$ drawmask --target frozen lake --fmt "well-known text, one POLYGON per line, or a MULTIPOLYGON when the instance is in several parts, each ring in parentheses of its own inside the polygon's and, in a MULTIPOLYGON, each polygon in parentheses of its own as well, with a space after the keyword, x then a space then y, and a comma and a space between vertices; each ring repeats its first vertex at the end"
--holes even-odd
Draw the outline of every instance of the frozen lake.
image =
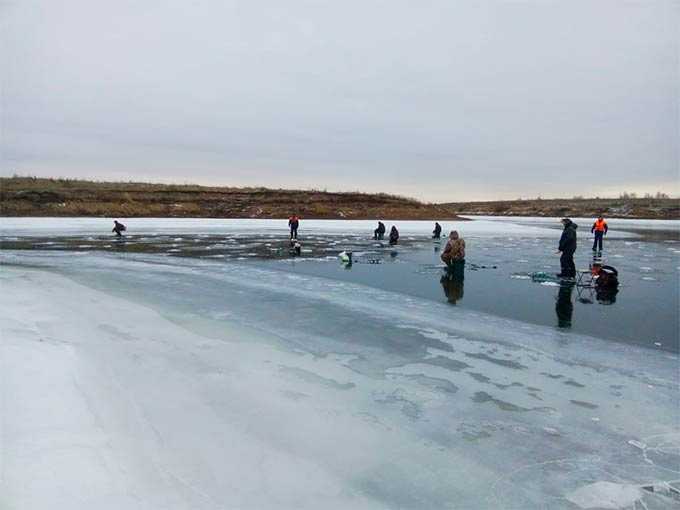
MULTIPOLYGON (((110 235, 111 221, 100 219, 4 219, 0 220, 3 446, 2 502, 9 508, 206 508, 566 508, 676 508, 680 466, 680 405, 678 353, 678 283, 680 251, 676 222, 612 222, 605 246, 606 259, 620 271, 621 287, 614 301, 603 304, 588 290, 540 284, 524 277, 532 272, 559 270, 554 251, 559 232, 543 220, 480 220, 443 224, 445 232, 454 227, 466 237, 468 266, 463 284, 452 286, 443 278, 430 222, 398 222, 403 240, 395 249, 370 240, 374 222, 302 221, 302 257, 290 256, 284 221, 127 219, 128 235, 120 241, 110 235), (356 261, 349 270, 336 259, 339 251, 352 250, 356 261)), ((590 255, 589 224, 581 222, 578 267, 587 267, 590 255)))

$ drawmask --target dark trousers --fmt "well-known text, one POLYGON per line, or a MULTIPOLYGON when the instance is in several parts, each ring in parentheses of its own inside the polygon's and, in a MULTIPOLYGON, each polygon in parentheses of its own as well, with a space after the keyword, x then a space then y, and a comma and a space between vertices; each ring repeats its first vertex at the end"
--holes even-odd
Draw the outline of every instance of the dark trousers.
POLYGON ((576 269, 573 257, 575 252, 571 251, 566 251, 562 253, 560 258, 561 270, 561 275, 565 277, 576 277, 576 269))
POLYGON ((297 236, 298 226, 291 226, 290 229, 290 235, 291 239, 297 239, 297 236))
POLYGON ((378 229, 374 230, 374 239, 376 240, 383 239, 384 235, 384 232, 378 229))
POLYGON ((603 242, 604 232, 602 231, 595 231, 594 234, 594 241, 592 249, 594 251, 600 251, 600 253, 603 249, 603 242), (599 244, 599 248, 598 250, 598 246, 599 244))

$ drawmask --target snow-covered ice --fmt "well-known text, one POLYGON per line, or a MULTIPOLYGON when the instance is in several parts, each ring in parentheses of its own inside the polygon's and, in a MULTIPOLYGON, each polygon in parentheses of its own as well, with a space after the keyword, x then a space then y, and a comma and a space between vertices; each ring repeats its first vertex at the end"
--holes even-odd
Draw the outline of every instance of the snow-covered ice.
MULTIPOLYGON (((643 228, 646 230, 669 230, 674 231, 680 234, 680 222, 676 220, 638 219, 612 218, 607 220, 609 227, 615 230, 619 228, 624 229, 638 229, 643 228)), ((529 224, 538 226, 543 225, 558 225, 562 217, 533 217, 511 216, 462 215, 464 218, 487 221, 499 223, 529 224)), ((572 217, 571 219, 581 227, 581 230, 589 232, 592 224, 595 218, 591 217, 572 217)))
MULTIPOLYGON (((128 233, 141 234, 205 234, 229 232, 237 235, 256 232, 260 234, 274 234, 288 231, 287 220, 251 219, 162 218, 131 218, 122 220, 128 227, 128 233)), ((24 217, 20 218, 2 217, 0 221, 0 236, 37 236, 46 234, 69 235, 87 235, 109 233, 112 227, 112 220, 104 218, 58 218, 24 217)), ((467 235, 495 235, 501 233, 505 235, 519 234, 530 235, 554 236, 554 231, 539 225, 535 227, 483 220, 485 221, 441 221, 444 234, 453 229, 464 230, 467 235)), ((299 232, 305 236, 346 233, 372 233, 376 226, 376 222, 372 220, 306 220, 302 219, 299 232)), ((401 234, 429 234, 433 225, 433 221, 397 221, 386 224, 397 224, 401 234)))
POLYGON ((680 416, 677 353, 618 343, 512 320, 348 282, 274 270, 263 265, 140 254, 1 251, 0 306, 2 415, 0 507, 14 509, 414 508, 567 508, 675 508, 673 495, 645 491, 642 486, 680 479, 680 416))

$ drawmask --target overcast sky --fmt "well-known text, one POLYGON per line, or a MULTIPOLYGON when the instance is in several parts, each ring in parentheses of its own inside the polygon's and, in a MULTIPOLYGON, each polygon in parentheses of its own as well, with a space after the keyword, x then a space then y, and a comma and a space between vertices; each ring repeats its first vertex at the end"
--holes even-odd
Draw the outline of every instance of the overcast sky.
POLYGON ((256 1, 0 0, 1 144, 0 173, 174 182, 396 192, 432 201, 611 194, 623 191, 680 193, 680 1, 397 1, 256 1))

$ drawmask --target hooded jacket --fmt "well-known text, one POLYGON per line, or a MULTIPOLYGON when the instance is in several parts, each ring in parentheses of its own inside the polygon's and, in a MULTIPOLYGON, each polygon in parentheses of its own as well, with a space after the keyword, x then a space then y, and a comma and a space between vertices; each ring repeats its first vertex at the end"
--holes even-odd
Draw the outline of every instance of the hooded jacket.
POLYGON ((558 250, 562 252, 571 253, 575 252, 577 245, 577 241, 576 230, 578 226, 573 222, 570 219, 565 226, 560 239, 559 243, 558 250))
POLYGON ((461 261, 465 259, 465 242, 459 235, 457 231, 452 231, 449 236, 449 239, 441 256, 442 261, 448 264, 448 263, 456 260, 461 261))

